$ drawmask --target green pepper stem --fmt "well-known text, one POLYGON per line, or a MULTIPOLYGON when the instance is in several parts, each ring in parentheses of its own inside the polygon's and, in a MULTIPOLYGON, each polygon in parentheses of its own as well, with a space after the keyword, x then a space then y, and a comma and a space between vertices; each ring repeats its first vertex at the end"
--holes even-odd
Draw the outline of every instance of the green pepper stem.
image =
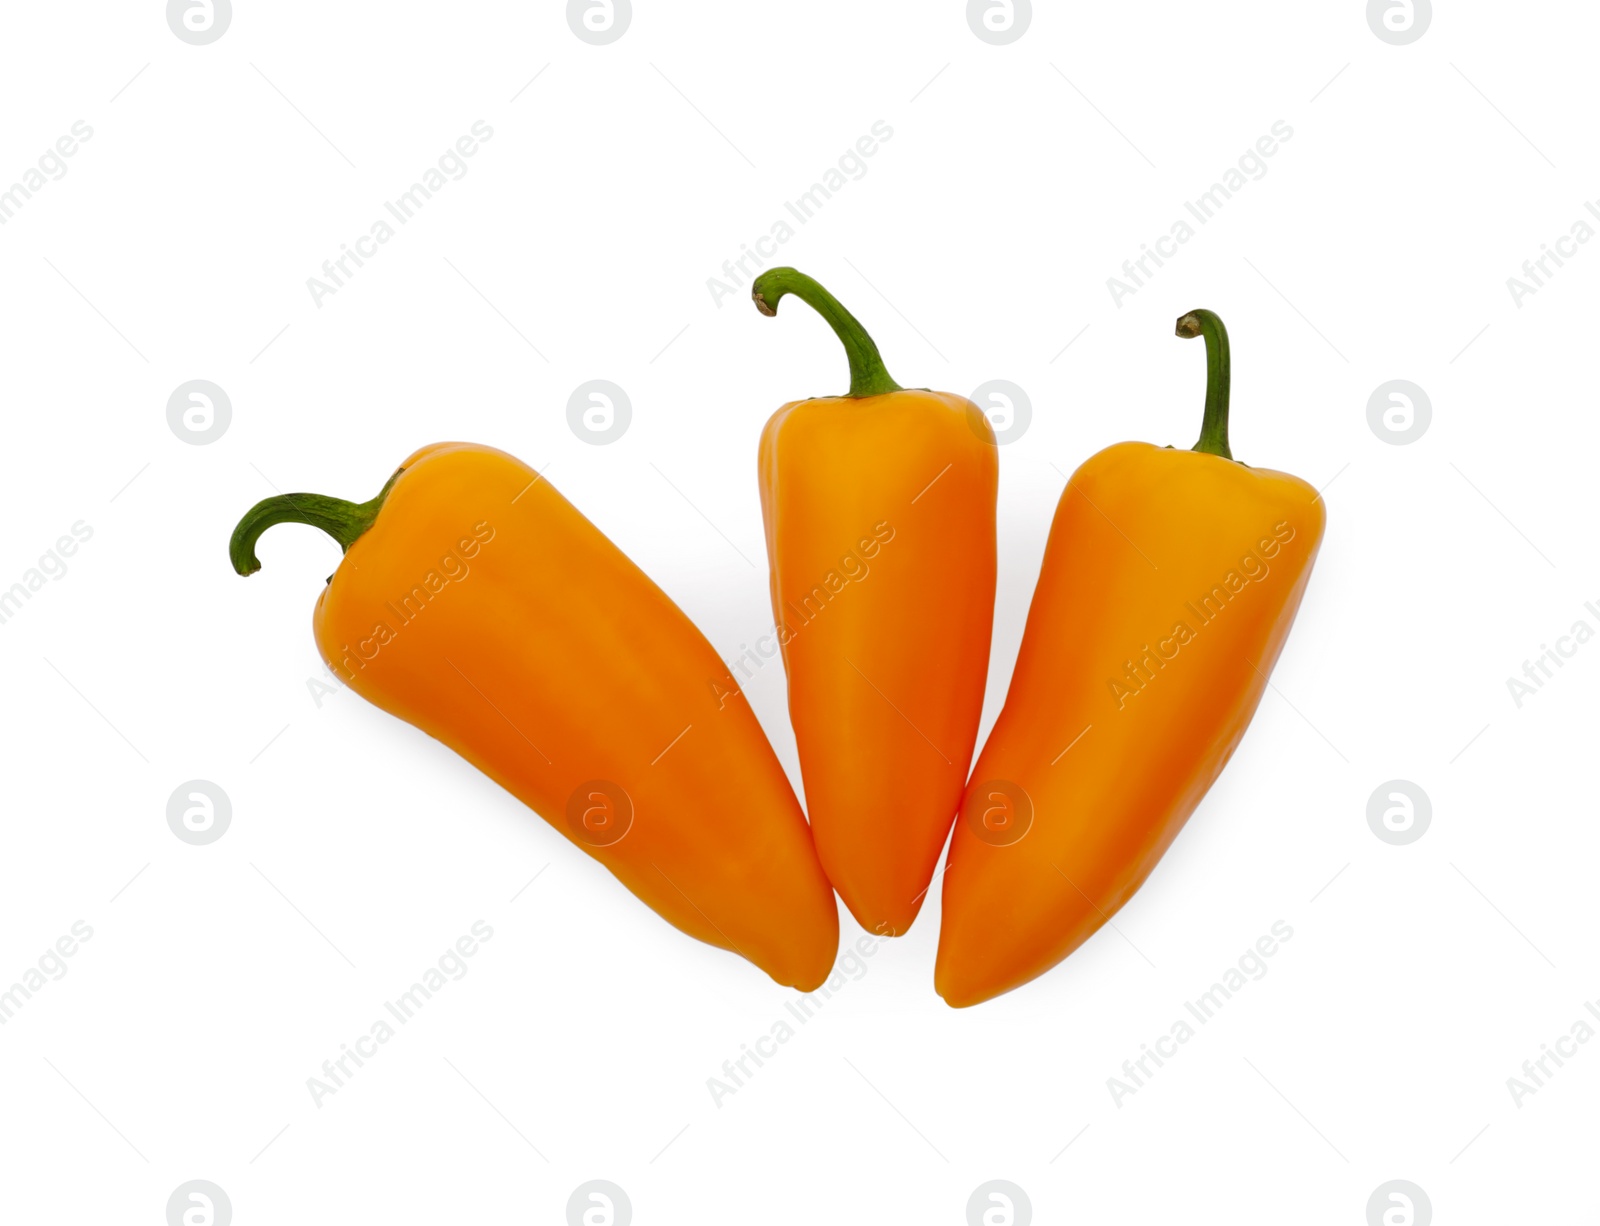
POLYGON ((850 368, 851 382, 847 397, 860 398, 902 390, 887 371, 877 347, 862 325, 828 291, 812 278, 790 267, 778 267, 763 272, 752 284, 752 298, 761 313, 768 316, 776 316, 778 303, 786 294, 793 293, 819 313, 833 330, 845 348, 850 368))
POLYGON ((1231 362, 1228 335, 1222 320, 1210 310, 1196 309, 1177 319, 1176 335, 1182 338, 1204 337, 1207 361, 1207 387, 1203 423, 1199 439, 1192 450, 1232 459, 1228 436, 1229 405, 1231 386, 1231 362))
POLYGON ((358 504, 346 500, 308 493, 282 494, 260 501, 240 520, 231 537, 229 547, 230 560, 238 575, 247 576, 260 570, 261 564, 255 553, 256 542, 268 528, 281 523, 301 523, 319 528, 330 535, 345 551, 373 525, 395 481, 404 470, 399 468, 373 500, 358 504))

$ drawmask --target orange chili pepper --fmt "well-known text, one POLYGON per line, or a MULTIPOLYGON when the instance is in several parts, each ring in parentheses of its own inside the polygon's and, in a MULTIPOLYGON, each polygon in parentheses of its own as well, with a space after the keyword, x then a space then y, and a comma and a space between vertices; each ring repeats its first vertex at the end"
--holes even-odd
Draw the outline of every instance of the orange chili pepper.
POLYGON ((814 838, 827 875, 858 923, 885 936, 905 933, 918 913, 959 804, 975 744, 989 656, 996 576, 997 452, 990 423, 969 400, 952 394, 900 388, 888 374, 876 346, 857 320, 815 281, 791 268, 776 268, 756 278, 752 298, 770 316, 791 292, 820 312, 846 348, 852 380, 847 395, 790 402, 768 420, 760 444, 759 467, 774 612, 788 680, 790 708, 814 838))
POLYGON ((296 522, 318 526, 338 540, 346 554, 317 601, 313 623, 318 648, 330 667, 362 697, 437 738, 490 776, 601 863, 657 913, 691 936, 747 957, 779 982, 809 992, 827 980, 837 948, 838 911, 791 786, 747 703, 718 701, 711 686, 724 670, 716 651, 668 596, 537 473, 506 453, 468 443, 425 447, 406 460, 375 500, 360 505, 303 493, 270 498, 249 511, 233 534, 229 556, 240 575, 259 569, 254 542, 273 523, 296 522))
POLYGON ((1192 311, 1177 322, 1179 337, 1205 336, 1208 370, 1206 409, 1200 440, 1191 452, 1134 442, 1115 444, 1087 460, 1070 479, 1055 516, 1007 700, 973 772, 948 857, 934 986, 952 1007, 976 1004, 1026 983, 1059 963, 1109 920, 1137 891, 1230 759, 1256 710, 1301 601, 1324 532, 1325 510, 1316 489, 1296 477, 1233 462, 1227 439, 1230 362, 1226 330, 1211 311, 1192 311))

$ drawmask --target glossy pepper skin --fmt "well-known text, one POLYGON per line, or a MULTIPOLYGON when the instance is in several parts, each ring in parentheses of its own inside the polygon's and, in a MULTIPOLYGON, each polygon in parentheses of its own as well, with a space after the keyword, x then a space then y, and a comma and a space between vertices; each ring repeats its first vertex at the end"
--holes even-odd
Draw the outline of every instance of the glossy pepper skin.
POLYGON ((714 649, 670 598, 548 483, 516 458, 488 447, 450 442, 424 448, 408 458, 377 499, 360 505, 299 493, 267 500, 248 513, 236 532, 229 553, 241 575, 258 569, 254 541, 272 523, 296 520, 325 528, 346 548, 345 556, 316 603, 313 625, 318 648, 330 667, 364 698, 443 742, 511 792, 609 870, 654 911, 691 936, 745 956, 779 982, 808 992, 826 981, 836 953, 839 915, 793 790, 748 704, 737 694, 717 702, 711 686, 726 671, 714 649))
POLYGON ((793 268, 766 271, 753 286, 754 303, 769 316, 791 292, 821 313, 847 349, 852 381, 848 395, 790 402, 769 419, 761 437, 759 469, 774 614, 788 679, 789 703, 813 832, 824 869, 861 926, 884 935, 904 934, 917 916, 959 804, 975 744, 990 651, 996 572, 997 452, 990 423, 969 400, 949 393, 902 389, 890 378, 870 336, 825 289, 793 268))
POLYGON ((1071 477, 1058 505, 1007 700, 973 772, 949 854, 934 985, 952 1007, 973 1005, 1017 987, 1051 969, 1097 931, 1138 890, 1227 763, 1255 713, 1303 596, 1325 528, 1324 506, 1314 487, 1294 476, 1235 463, 1227 446, 1228 355, 1226 331, 1213 313, 1196 310, 1178 321, 1178 336, 1206 338, 1209 376, 1206 421, 1197 449, 1188 452, 1129 441, 1091 456, 1071 477))

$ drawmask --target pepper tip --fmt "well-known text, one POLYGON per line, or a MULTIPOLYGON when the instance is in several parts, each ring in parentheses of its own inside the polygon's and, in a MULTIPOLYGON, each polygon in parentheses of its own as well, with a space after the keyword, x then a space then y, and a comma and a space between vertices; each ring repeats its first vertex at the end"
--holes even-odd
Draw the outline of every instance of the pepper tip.
POLYGON ((1176 335, 1181 338, 1191 339, 1201 335, 1200 321, 1196 312, 1192 311, 1178 318, 1176 325, 1176 335))
POLYGON ((759 312, 764 316, 773 317, 777 314, 776 308, 768 304, 759 288, 752 287, 752 299, 759 312))

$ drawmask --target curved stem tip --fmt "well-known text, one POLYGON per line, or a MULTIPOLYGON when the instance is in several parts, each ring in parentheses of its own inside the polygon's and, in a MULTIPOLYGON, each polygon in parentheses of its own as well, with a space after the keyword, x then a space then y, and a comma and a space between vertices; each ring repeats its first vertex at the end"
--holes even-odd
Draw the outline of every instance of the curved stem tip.
POLYGON ((278 495, 261 501, 248 511, 236 526, 229 543, 229 559, 238 574, 247 576, 260 570, 261 564, 255 553, 256 542, 268 528, 281 523, 301 523, 319 528, 330 535, 345 551, 372 526, 402 468, 397 470, 374 499, 360 504, 316 494, 302 493, 278 495))
POLYGON ((1204 337, 1207 361, 1207 387, 1202 430, 1193 450, 1233 459, 1228 438, 1231 367, 1229 339, 1224 324, 1214 312, 1198 308, 1177 319, 1176 335, 1182 338, 1204 337))
POLYGON ((752 287, 752 298, 761 314, 776 316, 778 303, 786 295, 792 293, 815 309, 831 327, 845 348, 850 367, 851 383, 847 396, 857 398, 878 395, 901 390, 886 369, 877 347, 862 325, 828 291, 812 278, 790 267, 781 267, 768 270, 757 277, 752 287))

